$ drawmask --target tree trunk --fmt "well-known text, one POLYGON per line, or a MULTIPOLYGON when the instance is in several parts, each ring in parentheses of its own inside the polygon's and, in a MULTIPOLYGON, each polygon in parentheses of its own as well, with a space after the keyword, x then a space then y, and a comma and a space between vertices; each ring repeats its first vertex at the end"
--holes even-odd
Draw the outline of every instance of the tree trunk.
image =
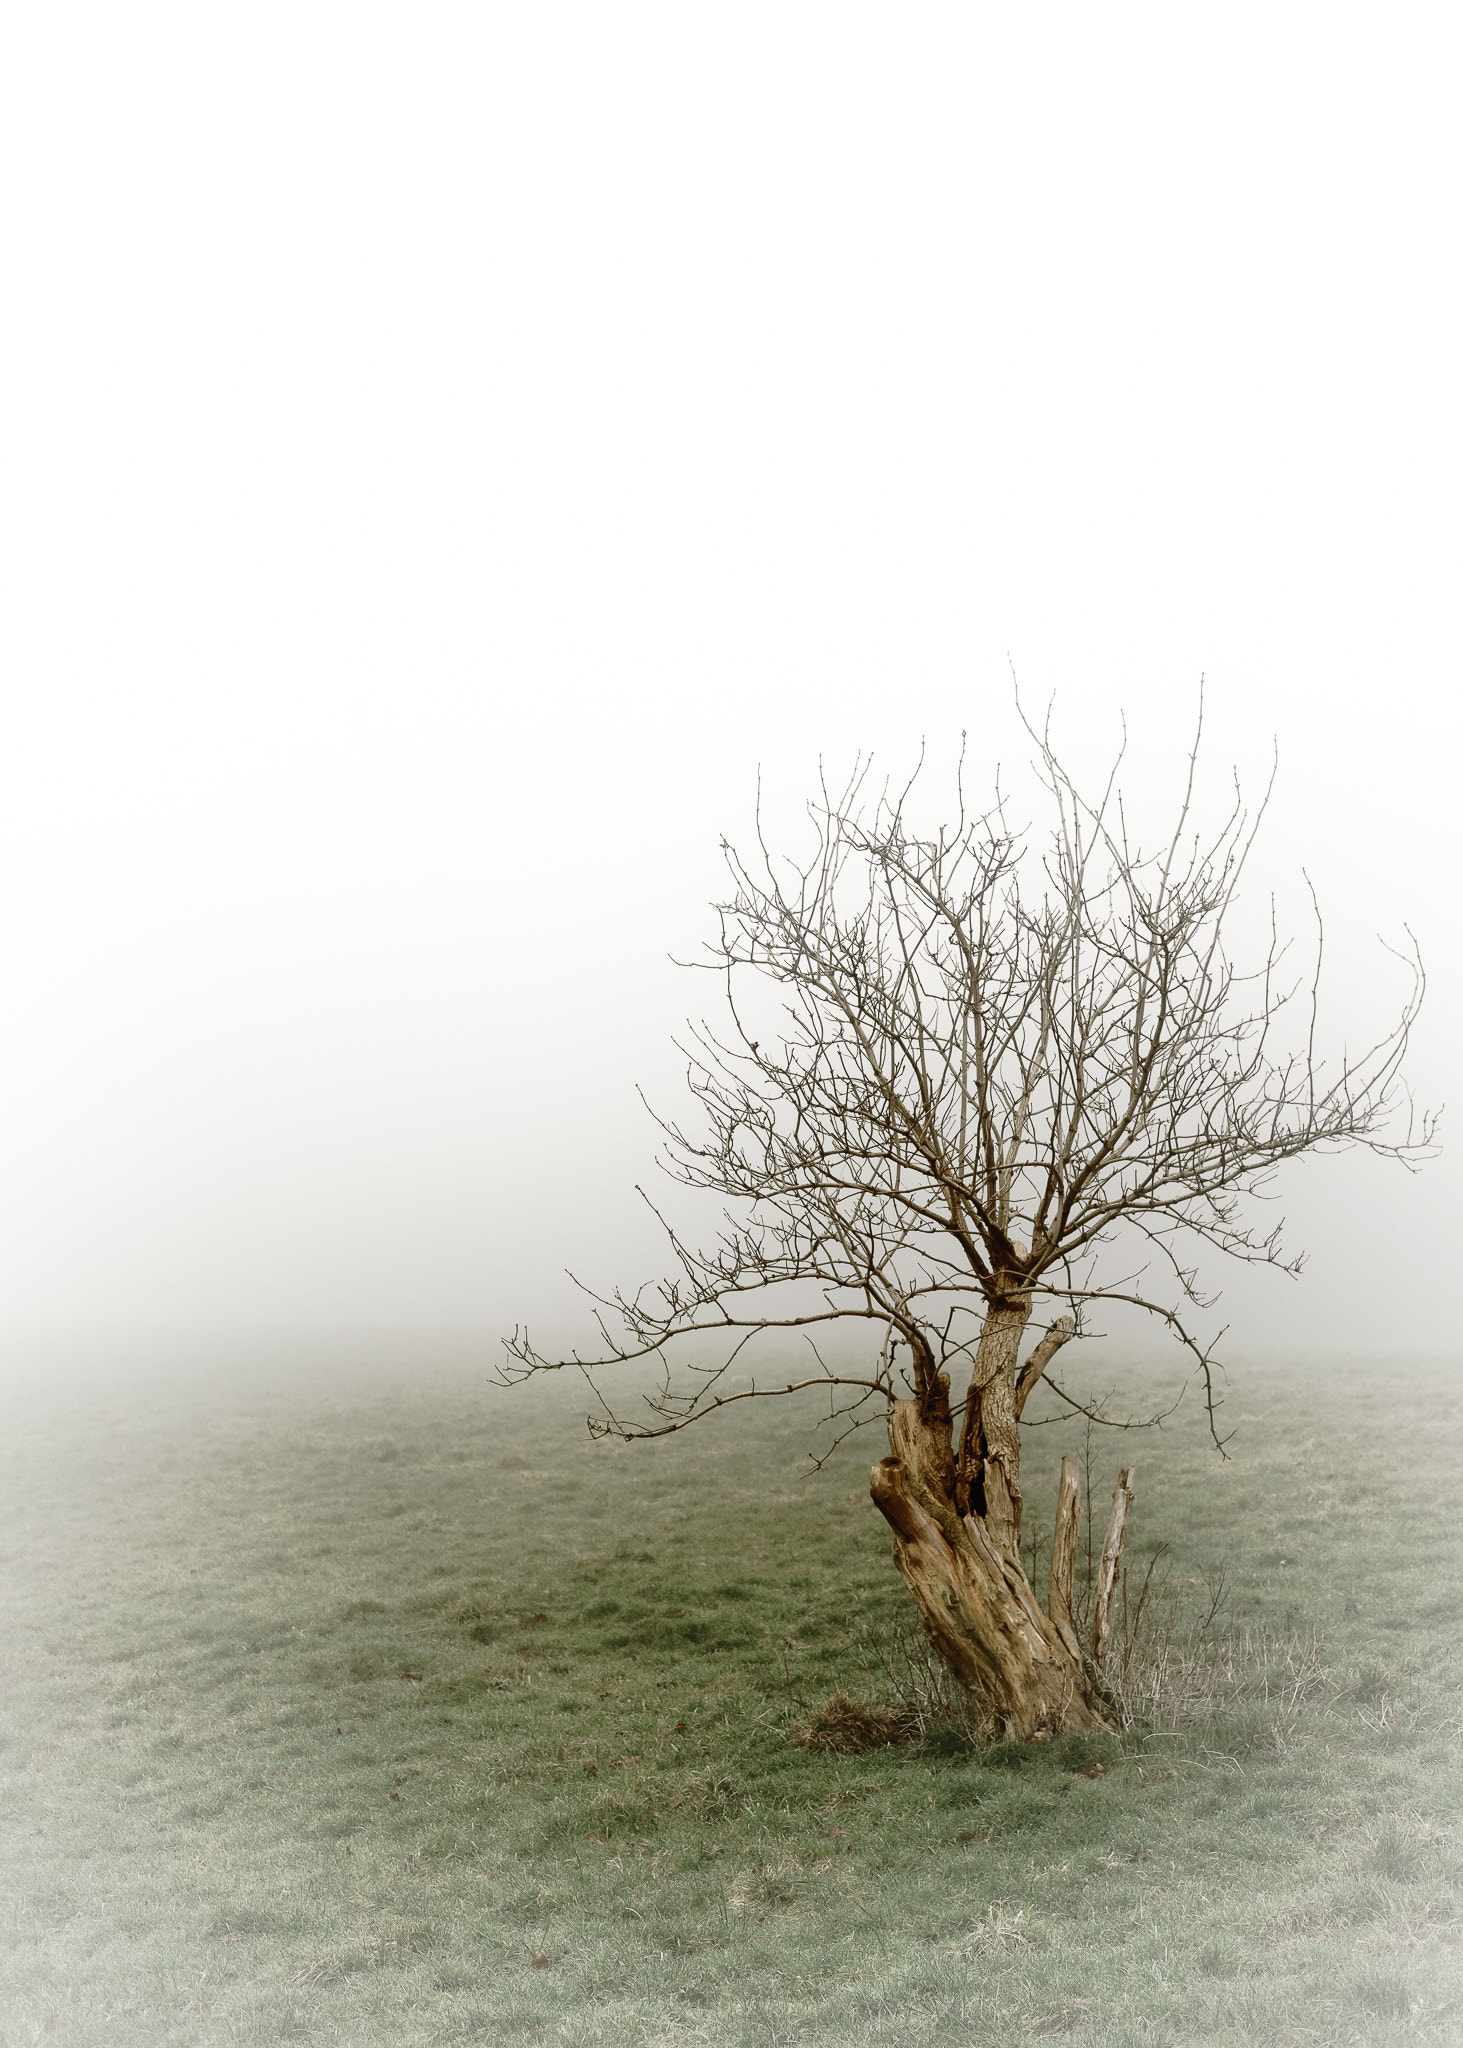
POLYGON ((960 1513, 974 1513, 985 1522, 987 1532, 1001 1556, 1018 1562, 1022 1498, 1019 1486, 1019 1436, 1015 1401, 1019 1346, 1032 1309, 1030 1293, 1016 1295, 992 1307, 986 1316, 976 1353, 958 1461, 956 1499, 960 1513))
MULTIPOLYGON (((1030 1298, 991 1309, 979 1346, 957 1454, 952 1438, 947 1375, 919 1370, 916 1399, 893 1402, 888 1422, 891 1453, 871 1469, 871 1495, 895 1533, 894 1558, 914 1597, 929 1641, 981 1712, 1009 1739, 1037 1740, 1067 1730, 1111 1725, 1099 1674, 1078 1643, 1072 1609, 1079 1492, 1075 1463, 1064 1459, 1047 1614, 1038 1605, 1020 1560, 1019 1409, 1032 1384, 1072 1326, 1054 1326, 1023 1372, 1018 1372, 1018 1346, 1030 1313, 1030 1298)), ((1119 1491, 1125 1506, 1131 1499, 1125 1473, 1119 1491)))

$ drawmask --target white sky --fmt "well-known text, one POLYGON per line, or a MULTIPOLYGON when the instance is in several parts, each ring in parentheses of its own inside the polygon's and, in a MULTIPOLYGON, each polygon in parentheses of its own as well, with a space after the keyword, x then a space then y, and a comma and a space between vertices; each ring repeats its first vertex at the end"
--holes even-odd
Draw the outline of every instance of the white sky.
MULTIPOLYGON (((653 1150, 633 1086, 679 1101, 670 1033, 708 991, 667 964, 708 932, 721 832, 745 837, 760 763, 776 818, 862 748, 902 771, 924 737, 939 764, 969 728, 975 763, 1016 762, 1007 657, 1079 769, 1106 761, 1126 707, 1134 781, 1157 801, 1175 779, 1204 673, 1215 770, 1282 771, 1257 875, 1301 921, 1303 861, 1327 905, 1335 1037, 1398 986, 1372 935, 1416 928, 1434 981, 1411 1069, 1422 1097, 1445 1098, 1461 1011, 1456 945, 1460 495, 1459 16, 1443 6, 1053 7, 796 5, 69 6, 12 9, 0 54, 4 719, 0 766, 0 1257, 10 1322, 571 1325, 561 1267, 603 1282, 651 1277, 660 1259, 630 1195, 653 1150)), ((1448 1156, 1417 1177, 1334 1159, 1298 1171, 1287 1207, 1314 1263, 1300 1286, 1230 1286, 1231 1347, 1448 1348, 1460 1182, 1448 1156)))

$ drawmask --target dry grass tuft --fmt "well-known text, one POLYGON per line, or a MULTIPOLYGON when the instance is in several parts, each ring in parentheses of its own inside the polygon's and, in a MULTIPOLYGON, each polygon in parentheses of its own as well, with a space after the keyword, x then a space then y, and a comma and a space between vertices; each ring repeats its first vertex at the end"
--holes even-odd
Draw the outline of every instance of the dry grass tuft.
POLYGON ((298 1988, 351 1982, 369 1972, 395 1969, 436 1945, 435 1931, 423 1924, 392 1920, 390 1924, 351 1941, 326 1947, 303 1960, 290 1976, 289 1983, 298 1988))
POLYGON ((1032 1937, 1025 1924, 1024 1909, 1011 1914, 1003 1901, 997 1901, 988 1908, 985 1918, 958 1944, 957 1951, 965 1960, 972 1961, 979 1955, 1033 1946, 1032 1937))
POLYGON ((1316 1908, 1292 1908, 1270 1917, 1262 1925, 1259 1931, 1261 1941, 1271 1945, 1300 1940, 1316 1940, 1330 1937, 1346 1924, 1345 1916, 1336 1911, 1326 1911, 1316 1908))
POLYGON ((1056 2038, 1074 2032, 1085 2023, 1092 2009, 1092 2001, 1088 1999, 1066 2000, 1057 2007, 1033 2014, 1027 2022, 1026 2030, 1028 2037, 1043 2038, 1056 2038))
POLYGON ((800 1737, 802 1747, 819 1752, 851 1755, 916 1739, 921 1732, 920 1718, 903 1704, 887 1710, 842 1692, 833 1695, 815 1712, 800 1737))

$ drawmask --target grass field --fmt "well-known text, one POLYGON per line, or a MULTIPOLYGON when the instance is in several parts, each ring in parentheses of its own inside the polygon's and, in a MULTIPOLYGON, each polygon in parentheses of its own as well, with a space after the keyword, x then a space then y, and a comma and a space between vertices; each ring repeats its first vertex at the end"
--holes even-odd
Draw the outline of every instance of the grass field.
MULTIPOLYGON (((1067 2037, 1087 2048, 1140 2044, 1463 2042, 1463 1833, 1460 1829, 1463 1388, 1443 1366, 1237 1370, 1226 1416, 1240 1431, 1223 1465, 1186 1409, 1162 1434, 1098 1442, 1100 1508, 1120 1461, 1140 1460, 1129 1580, 1163 1543, 1188 1603, 1221 1568, 1230 1587, 1210 1707, 1182 1727, 981 1752, 938 1723, 920 1741, 848 1757, 799 1746, 809 1713, 833 1692, 876 1693, 860 1644, 884 1640, 904 1601, 866 1485, 873 1431, 806 1477, 810 1413, 768 1404, 661 1445, 590 1446, 572 1385, 497 1392, 461 1357, 408 1365, 363 1344, 353 1360, 272 1357, 222 1372, 201 1347, 194 1368, 16 1371, 4 1471, 3 1947, 0 2042, 193 2048, 238 2043, 973 2044, 1067 2037)), ((1058 1455, 1081 1438, 1053 1427, 1027 1443, 1028 1516, 1049 1524, 1058 1455)))

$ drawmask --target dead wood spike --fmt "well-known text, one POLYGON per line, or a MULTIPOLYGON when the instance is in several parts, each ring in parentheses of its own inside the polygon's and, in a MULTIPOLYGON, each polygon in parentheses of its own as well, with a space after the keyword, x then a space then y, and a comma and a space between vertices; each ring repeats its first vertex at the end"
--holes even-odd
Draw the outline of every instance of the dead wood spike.
POLYGON ((1064 1456, 1061 1465, 1061 1475, 1052 1552, 1048 1596, 1048 1614, 1064 1645, 1079 1663, 1081 1655, 1073 1611, 1075 1570, 1081 1490, 1076 1460, 1064 1456))
POLYGON ((1127 1521, 1134 1497, 1132 1484, 1134 1467, 1121 1469, 1115 1491, 1099 1566, 1094 1605, 1091 1651, 1093 1661, 1100 1669, 1105 1660, 1116 1596, 1119 1566, 1127 1521))

